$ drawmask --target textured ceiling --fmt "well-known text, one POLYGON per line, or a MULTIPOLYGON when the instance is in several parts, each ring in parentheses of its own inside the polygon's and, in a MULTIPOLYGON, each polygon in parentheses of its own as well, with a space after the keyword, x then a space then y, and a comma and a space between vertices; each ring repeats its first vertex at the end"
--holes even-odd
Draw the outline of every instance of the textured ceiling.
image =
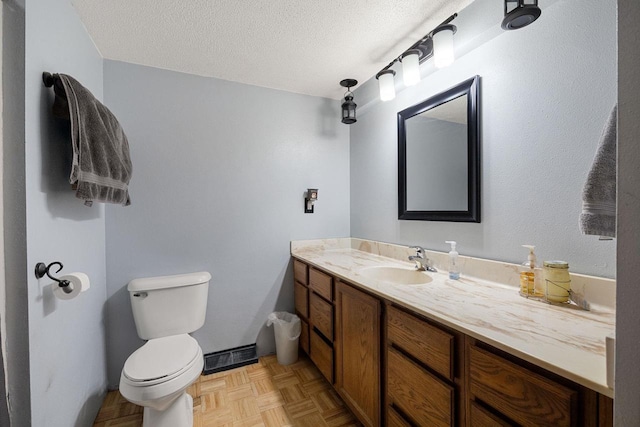
POLYGON ((345 78, 354 78, 363 83, 418 39, 450 15, 463 9, 471 0, 174 0, 71 0, 102 55, 106 58, 299 93, 338 99, 345 92, 338 82, 345 78))

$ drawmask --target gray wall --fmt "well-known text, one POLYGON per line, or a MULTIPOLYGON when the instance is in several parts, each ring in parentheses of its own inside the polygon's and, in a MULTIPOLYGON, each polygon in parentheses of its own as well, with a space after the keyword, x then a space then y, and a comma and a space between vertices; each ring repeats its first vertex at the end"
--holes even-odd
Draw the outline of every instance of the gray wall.
POLYGON ((572 271, 611 277, 615 275, 615 242, 599 242, 595 236, 582 236, 578 228, 582 188, 591 164, 603 126, 616 99, 616 0, 585 2, 574 0, 542 2, 542 17, 530 26, 512 33, 500 30, 501 5, 492 0, 478 0, 461 12, 455 22, 458 27, 456 38, 458 57, 452 66, 435 72, 430 64, 422 67, 428 74, 418 86, 404 89, 400 82, 395 100, 385 103, 376 100, 376 80, 370 80, 356 92, 355 101, 362 105, 357 123, 351 126, 351 234, 355 237, 408 244, 419 244, 432 250, 449 251, 444 240, 457 240, 461 254, 514 262, 527 260, 521 244, 537 245, 538 259, 564 259, 570 263, 572 271), (469 224, 397 220, 397 140, 396 113, 477 74, 481 76, 482 224, 469 224), (370 189, 376 189, 376 197, 369 197, 370 189), (567 18, 580 25, 567 25, 567 18), (593 37, 593 28, 598 28, 598 37, 593 37))
POLYGON ((3 200, 5 252, 5 279, 6 323, 7 337, 6 335, 7 373, 10 417, 13 426, 26 426, 31 425, 30 400, 29 345, 26 248, 25 191, 25 77, 25 16, 24 1, 2 1, 3 13, 3 100, 5 107, 3 111, 3 200))
POLYGON ((638 261, 640 257, 640 225, 638 221, 640 217, 640 174, 637 169, 640 162, 640 123, 637 119, 640 115, 640 60, 638 56, 640 29, 637 24, 640 17, 640 4, 635 0, 619 0, 618 5, 618 51, 619 81, 618 94, 619 100, 618 133, 618 201, 617 248, 618 252, 616 334, 617 338, 616 355, 616 373, 615 426, 639 425, 640 419, 640 406, 637 401, 640 394, 640 366, 637 361, 640 350, 640 341, 638 337, 640 329, 640 294, 637 287, 640 268, 638 261))
POLYGON ((90 208, 76 198, 68 182, 71 150, 69 123, 52 117, 53 90, 43 86, 41 75, 43 71, 67 73, 74 76, 102 100, 103 62, 70 2, 66 0, 29 0, 26 9, 26 144, 25 148, 26 180, 27 282, 29 311, 29 336, 31 388, 31 421, 33 426, 91 426, 106 390, 106 360, 104 314, 103 310, 106 300, 105 233, 104 207, 99 203, 90 208), (49 279, 37 280, 32 273, 35 263, 59 261, 65 265, 62 273, 77 271, 85 272, 91 279, 91 289, 72 301, 61 301, 53 297, 49 279))
POLYGON ((335 101, 113 61, 105 61, 105 102, 121 120, 130 142, 133 165, 131 188, 132 206, 125 208, 107 207, 107 239, 109 386, 117 386, 124 361, 142 342, 136 335, 126 284, 134 278, 207 270, 212 274, 205 326, 194 334, 205 353, 257 342, 260 354, 274 351, 273 332, 264 326, 268 314, 275 310, 293 310, 292 273, 290 262, 289 240, 296 239, 349 236, 349 128, 339 122, 339 102, 335 101), (309 187, 320 189, 314 214, 303 214, 303 193, 309 187))

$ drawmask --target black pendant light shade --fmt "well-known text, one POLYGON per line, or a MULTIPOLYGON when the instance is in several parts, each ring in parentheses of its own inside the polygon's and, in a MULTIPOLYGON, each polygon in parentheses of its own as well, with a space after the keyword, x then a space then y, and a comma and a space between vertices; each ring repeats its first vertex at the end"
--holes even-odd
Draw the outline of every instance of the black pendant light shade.
POLYGON ((342 104, 342 123, 347 124, 352 124, 357 121, 356 116, 356 108, 357 104, 353 100, 353 95, 350 88, 358 84, 357 80, 353 79, 345 79, 340 82, 340 85, 347 88, 347 92, 345 94, 344 101, 342 104))
POLYGON ((505 0, 504 11, 505 15, 501 25, 504 30, 514 30, 522 28, 534 22, 541 14, 541 10, 538 6, 538 0, 505 0))

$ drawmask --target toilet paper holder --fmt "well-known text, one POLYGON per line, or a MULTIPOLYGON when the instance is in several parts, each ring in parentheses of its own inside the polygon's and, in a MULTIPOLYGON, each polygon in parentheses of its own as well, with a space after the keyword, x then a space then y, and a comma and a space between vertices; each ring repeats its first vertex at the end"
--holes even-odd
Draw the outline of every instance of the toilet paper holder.
POLYGON ((37 263, 35 267, 35 276, 39 279, 46 275, 52 280, 58 283, 58 286, 66 293, 70 293, 72 290, 70 286, 70 282, 67 280, 62 280, 52 276, 50 273, 50 269, 55 265, 60 266, 56 272, 57 273, 61 271, 64 265, 60 262, 56 261, 47 265, 42 262, 37 263))

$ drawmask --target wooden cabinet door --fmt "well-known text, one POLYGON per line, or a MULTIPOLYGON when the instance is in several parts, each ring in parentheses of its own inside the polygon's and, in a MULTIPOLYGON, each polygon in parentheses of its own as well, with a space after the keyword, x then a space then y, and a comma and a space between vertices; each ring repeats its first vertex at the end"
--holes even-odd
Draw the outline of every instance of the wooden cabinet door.
POLYGON ((336 359, 336 388, 345 402, 364 425, 371 427, 380 425, 381 402, 380 379, 380 341, 381 309, 379 300, 344 283, 337 281, 336 292, 336 332, 335 337, 336 359))
POLYGON ((310 331, 310 358, 319 370, 332 385, 334 382, 334 359, 333 348, 321 338, 319 334, 315 331, 310 331))
POLYGON ((307 287, 297 282, 294 282, 294 295, 295 309, 303 318, 307 319, 309 315, 308 299, 309 299, 307 287))
POLYGON ((562 385, 479 347, 469 346, 469 390, 472 396, 476 397, 499 412, 520 425, 530 427, 548 426, 561 427, 572 427, 577 426, 578 392, 562 385))
POLYGON ((320 271, 313 268, 309 268, 309 287, 319 295, 328 301, 333 301, 333 294, 332 277, 320 271))
POLYGON ((303 319, 301 317, 301 333, 299 339, 299 344, 301 349, 307 354, 309 354, 310 350, 309 333, 309 326, 307 322, 303 319))
POLYGON ((310 323, 321 332, 323 336, 332 342, 334 339, 334 332, 333 305, 325 301, 312 291, 309 298, 310 303, 309 314, 310 323))
POLYGON ((306 287, 308 283, 308 268, 306 264, 294 258, 294 280, 300 283, 306 287))
POLYGON ((392 345, 401 349, 413 357, 452 382, 454 378, 453 366, 454 344, 454 336, 411 315, 390 305, 387 310, 387 345, 392 345))
POLYGON ((387 347, 387 402, 400 409, 419 426, 448 427, 453 425, 454 415, 454 388, 427 371, 392 347, 387 347))

